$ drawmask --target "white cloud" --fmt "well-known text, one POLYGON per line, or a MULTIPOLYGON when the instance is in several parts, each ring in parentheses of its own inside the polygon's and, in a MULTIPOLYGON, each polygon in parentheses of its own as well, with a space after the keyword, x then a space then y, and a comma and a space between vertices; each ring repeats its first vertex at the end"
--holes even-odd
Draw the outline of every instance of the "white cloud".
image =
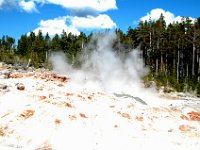
POLYGON ((40 29, 43 33, 47 33, 47 31, 50 35, 61 34, 63 30, 64 29, 67 33, 71 32, 72 34, 79 35, 79 29, 85 29, 89 30, 98 29, 111 29, 116 27, 116 24, 112 21, 110 17, 104 14, 100 14, 100 15, 96 17, 90 16, 85 17, 69 16, 60 17, 48 20, 43 21, 45 20, 40 21, 39 26, 38 28, 33 31, 37 34, 40 29))
MULTIPOLYGON (((166 11, 160 8, 155 8, 157 9, 152 9, 150 13, 147 13, 147 15, 139 19, 143 21, 147 20, 148 21, 151 17, 151 20, 158 20, 161 14, 163 14, 165 20, 167 25, 171 24, 169 23, 177 22, 181 22, 182 18, 181 16, 176 16, 172 13, 168 11, 166 11)), ((192 21, 196 20, 194 19, 190 17, 189 17, 192 21)))
POLYGON ((62 6, 63 7, 69 9, 73 9, 71 10, 76 9, 74 10, 79 9, 91 9, 95 10, 99 12, 104 12, 111 9, 117 9, 116 2, 116 0, 31 0, 36 2, 39 3, 48 3, 62 6))
POLYGON ((81 29, 107 29, 116 28, 117 26, 109 16, 104 14, 101 14, 96 17, 92 16, 82 17, 76 17, 78 16, 73 17, 69 17, 71 21, 71 26, 81 29))
POLYGON ((2 3, 3 5, 4 0, 0 0, 0 6, 2 6, 2 3))
POLYGON ((15 7, 16 5, 17 7, 17 3, 16 0, 0 0, 0 9, 10 9, 15 7))
POLYGON ((47 33, 48 31, 49 35, 55 35, 57 32, 57 34, 61 34, 64 29, 68 34, 70 32, 76 35, 79 35, 80 32, 75 28, 67 26, 66 23, 66 17, 58 17, 60 18, 51 19, 53 20, 49 20, 43 21, 45 20, 40 21, 39 26, 38 28, 33 31, 33 32, 38 33, 39 29, 40 30, 44 33, 47 33))
POLYGON ((0 0, 0 9, 2 9, 5 4, 7 8, 11 6, 11 4, 17 6, 17 5, 21 8, 27 12, 32 12, 37 10, 36 8, 36 4, 40 4, 44 5, 45 4, 49 4, 58 5, 67 9, 84 12, 87 12, 88 10, 93 11, 99 12, 103 12, 107 11, 111 9, 117 9, 116 0, 25 0, 0 0))
POLYGON ((21 0, 20 2, 19 0, 19 5, 24 11, 29 12, 37 12, 37 10, 34 2, 33 1, 29 1, 27 2, 23 0, 21 0))

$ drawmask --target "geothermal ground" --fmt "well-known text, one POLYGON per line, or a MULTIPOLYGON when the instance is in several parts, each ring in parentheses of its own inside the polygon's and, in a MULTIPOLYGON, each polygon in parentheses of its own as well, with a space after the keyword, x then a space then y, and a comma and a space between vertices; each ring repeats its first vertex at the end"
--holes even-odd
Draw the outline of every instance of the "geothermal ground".
POLYGON ((131 93, 119 92, 108 92, 91 88, 79 87, 73 81, 70 76, 55 73, 45 70, 37 70, 33 69, 21 70, 15 70, 12 66, 4 65, 0 67, 0 150, 7 150, 23 149, 28 150, 119 150, 144 150, 151 149, 158 150, 162 149, 173 150, 200 150, 200 100, 195 97, 189 97, 183 94, 176 93, 172 94, 150 94, 144 90, 140 92, 139 96, 131 93))

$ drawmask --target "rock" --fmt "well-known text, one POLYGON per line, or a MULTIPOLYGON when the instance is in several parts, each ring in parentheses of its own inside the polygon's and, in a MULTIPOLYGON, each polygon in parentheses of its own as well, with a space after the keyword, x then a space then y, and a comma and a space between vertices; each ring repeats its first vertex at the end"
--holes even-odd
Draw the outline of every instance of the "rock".
POLYGON ((7 69, 3 69, 1 70, 0 71, 0 79, 8 79, 10 75, 11 71, 7 69))
POLYGON ((9 87, 8 86, 3 84, 0 84, 0 89, 5 90, 9 87))
POLYGON ((88 96, 88 99, 91 100, 94 98, 92 96, 88 96))
POLYGON ((25 90, 25 86, 21 83, 18 83, 17 85, 17 89, 21 91, 25 90))
POLYGON ((5 93, 10 91, 10 88, 9 90, 8 85, 2 84, 0 84, 0 95, 6 94, 5 93))

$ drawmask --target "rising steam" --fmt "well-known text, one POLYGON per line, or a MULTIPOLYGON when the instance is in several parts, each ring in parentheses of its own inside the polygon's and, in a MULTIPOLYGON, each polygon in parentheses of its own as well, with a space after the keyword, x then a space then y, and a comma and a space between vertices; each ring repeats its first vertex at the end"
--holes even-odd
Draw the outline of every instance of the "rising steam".
POLYGON ((94 34, 91 40, 87 46, 83 51, 81 60, 82 64, 81 69, 72 69, 66 60, 63 53, 54 53, 50 58, 51 63, 52 61, 53 68, 55 72, 69 74, 73 81, 77 84, 76 89, 77 90, 85 89, 90 90, 94 90, 110 92, 136 93, 141 90, 142 86, 141 85, 141 77, 147 73, 147 69, 144 66, 143 59, 142 61, 141 55, 138 49, 135 49, 128 53, 128 56, 122 58, 113 51, 112 45, 113 41, 117 39, 116 33, 111 32, 99 34, 94 34), (96 43, 94 47, 95 41, 96 43), (92 47, 92 52, 91 50, 92 47))

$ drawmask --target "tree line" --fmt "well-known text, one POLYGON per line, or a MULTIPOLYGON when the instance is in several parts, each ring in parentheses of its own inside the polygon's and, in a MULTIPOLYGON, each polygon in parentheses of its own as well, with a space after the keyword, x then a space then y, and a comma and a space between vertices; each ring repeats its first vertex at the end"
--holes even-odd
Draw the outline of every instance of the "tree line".
MULTIPOLYGON (((138 27, 134 28, 129 27, 126 33, 119 29, 114 30, 118 38, 112 43, 114 51, 119 55, 127 53, 138 47, 141 50, 145 65, 150 69, 150 73, 144 78, 145 82, 154 81, 158 86, 171 87, 179 91, 195 91, 200 95, 200 17, 193 21, 189 18, 183 18, 181 22, 174 22, 167 25, 164 17, 161 13, 159 20, 148 20, 139 22, 138 27)), ((48 33, 44 34, 40 30, 37 35, 33 32, 22 35, 15 46, 15 39, 9 36, 3 36, 0 40, 0 61, 14 64, 16 63, 27 64, 28 62, 35 67, 48 67, 48 54, 54 51, 63 51, 68 58, 69 62, 75 67, 82 65, 79 59, 82 50, 90 40, 93 34, 93 33, 87 35, 82 32, 78 36, 71 33, 67 34, 64 30, 61 35, 56 34, 51 38, 48 33)))

